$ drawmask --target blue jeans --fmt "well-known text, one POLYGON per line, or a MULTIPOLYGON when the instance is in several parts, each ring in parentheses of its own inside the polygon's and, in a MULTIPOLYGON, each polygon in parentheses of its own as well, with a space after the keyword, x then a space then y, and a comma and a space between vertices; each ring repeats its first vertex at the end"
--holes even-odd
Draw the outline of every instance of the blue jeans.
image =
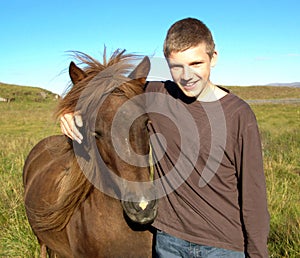
POLYGON ((219 248, 208 246, 201 245, 192 243, 172 236, 164 232, 157 230, 156 241, 155 249, 157 258, 215 258, 219 257, 234 258, 244 258, 245 256, 244 252, 235 251, 219 248))

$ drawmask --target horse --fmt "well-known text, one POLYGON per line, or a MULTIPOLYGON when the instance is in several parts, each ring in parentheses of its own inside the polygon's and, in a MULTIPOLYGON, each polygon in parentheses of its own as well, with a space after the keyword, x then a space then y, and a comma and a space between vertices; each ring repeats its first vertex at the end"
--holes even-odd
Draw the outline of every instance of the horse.
POLYGON ((41 257, 80 257, 144 257, 152 257, 153 243, 153 229, 151 225, 156 216, 158 203, 155 197, 155 190, 151 181, 151 168, 149 164, 149 153, 151 149, 149 142, 149 134, 147 128, 148 118, 144 111, 143 102, 135 97, 142 95, 150 65, 149 57, 145 57, 138 65, 134 65, 136 55, 128 54, 118 48, 107 61, 105 52, 102 63, 88 55, 81 52, 75 52, 74 56, 82 63, 83 68, 73 62, 70 63, 69 72, 72 87, 66 95, 61 99, 56 112, 57 117, 68 112, 80 112, 84 124, 80 129, 84 137, 82 144, 74 142, 64 135, 53 135, 42 140, 33 147, 26 159, 23 170, 24 198, 26 214, 31 227, 40 245, 40 253, 41 257), (131 161, 124 160, 123 155, 134 159, 131 161), (129 126, 123 125, 133 120, 129 126), (132 119, 132 114, 136 114, 136 118, 132 119))

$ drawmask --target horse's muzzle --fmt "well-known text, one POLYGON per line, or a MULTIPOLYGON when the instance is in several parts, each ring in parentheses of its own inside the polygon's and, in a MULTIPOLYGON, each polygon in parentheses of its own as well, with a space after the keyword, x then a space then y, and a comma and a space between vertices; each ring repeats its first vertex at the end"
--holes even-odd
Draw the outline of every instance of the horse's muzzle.
POLYGON ((148 200, 144 197, 141 197, 139 201, 131 201, 131 200, 127 198, 125 202, 123 199, 122 203, 123 209, 127 216, 134 222, 141 224, 149 224, 153 222, 157 215, 158 203, 159 202, 155 199, 148 200))

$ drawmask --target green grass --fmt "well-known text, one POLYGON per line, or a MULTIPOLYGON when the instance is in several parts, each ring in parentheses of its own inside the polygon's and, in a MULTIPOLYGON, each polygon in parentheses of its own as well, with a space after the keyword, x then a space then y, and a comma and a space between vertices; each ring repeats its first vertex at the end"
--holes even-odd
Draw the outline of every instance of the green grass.
POLYGON ((233 93, 239 96, 243 99, 251 100, 254 99, 285 99, 296 98, 300 98, 300 88, 284 87, 261 86, 245 86, 241 87, 239 86, 230 86, 226 87, 227 86, 224 87, 230 89, 233 93))
POLYGON ((300 115, 300 105, 279 105, 261 105, 253 106, 253 110, 255 111, 261 131, 264 157, 264 162, 267 184, 269 209, 271 217, 271 227, 269 243, 270 257, 300 257, 300 199, 299 195, 300 185, 300 133, 299 129, 300 115))
POLYGON ((49 135, 59 133, 59 128, 53 116, 53 113, 57 102, 53 100, 52 95, 48 93, 48 98, 41 100, 36 98, 36 93, 40 92, 40 88, 24 87, 9 85, 2 85, 0 87, 0 96, 10 97, 11 96, 19 96, 15 102, 6 103, 0 102, 0 129, 1 133, 0 144, 0 178, 1 182, 0 199, 0 257, 39 257, 39 247, 26 218, 23 202, 22 168, 27 155, 32 147, 41 139, 49 135), (22 92, 32 92, 22 97, 22 92), (12 94, 17 92, 19 94, 12 94))
MULTIPOLYGON (((0 129, 1 133, 0 144, 0 178, 1 182, 0 195, 0 257, 39 257, 39 247, 27 221, 24 209, 23 201, 22 168, 27 155, 32 147, 41 139, 49 135, 60 133, 59 126, 52 116, 56 103, 52 98, 37 102, 34 93, 31 99, 25 99, 9 103, 0 103, 0 129)), ((271 229, 269 243, 270 257, 300 257, 300 236, 299 232, 300 214, 299 196, 300 184, 300 166, 299 162, 300 152, 300 137, 299 133, 300 111, 300 104, 276 104, 251 105, 257 117, 262 137, 265 171, 266 175, 269 207, 271 218, 271 229)), ((256 99, 259 91, 267 91, 265 98, 273 98, 277 96, 289 98, 297 96, 293 88, 284 89, 285 93, 280 88, 276 87, 269 93, 269 89, 241 87, 235 93, 241 96, 247 96, 256 99)), ((12 91, 22 92, 23 87, 15 87, 12 91)), ((25 87, 29 91, 38 90, 25 87)), ((4 85, 2 89, 9 87, 4 85)))

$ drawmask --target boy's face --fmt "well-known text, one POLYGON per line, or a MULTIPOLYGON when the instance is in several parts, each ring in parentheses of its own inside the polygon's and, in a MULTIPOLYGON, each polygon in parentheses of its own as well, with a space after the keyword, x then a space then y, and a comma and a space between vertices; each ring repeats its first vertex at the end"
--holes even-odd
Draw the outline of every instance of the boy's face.
POLYGON ((186 96, 198 98, 201 94, 207 90, 210 84, 209 80, 211 67, 215 65, 217 58, 217 52, 215 51, 211 59, 207 53, 205 43, 201 43, 196 47, 190 48, 184 51, 171 53, 170 57, 167 59, 168 63, 173 80, 178 84, 180 88, 186 96))

